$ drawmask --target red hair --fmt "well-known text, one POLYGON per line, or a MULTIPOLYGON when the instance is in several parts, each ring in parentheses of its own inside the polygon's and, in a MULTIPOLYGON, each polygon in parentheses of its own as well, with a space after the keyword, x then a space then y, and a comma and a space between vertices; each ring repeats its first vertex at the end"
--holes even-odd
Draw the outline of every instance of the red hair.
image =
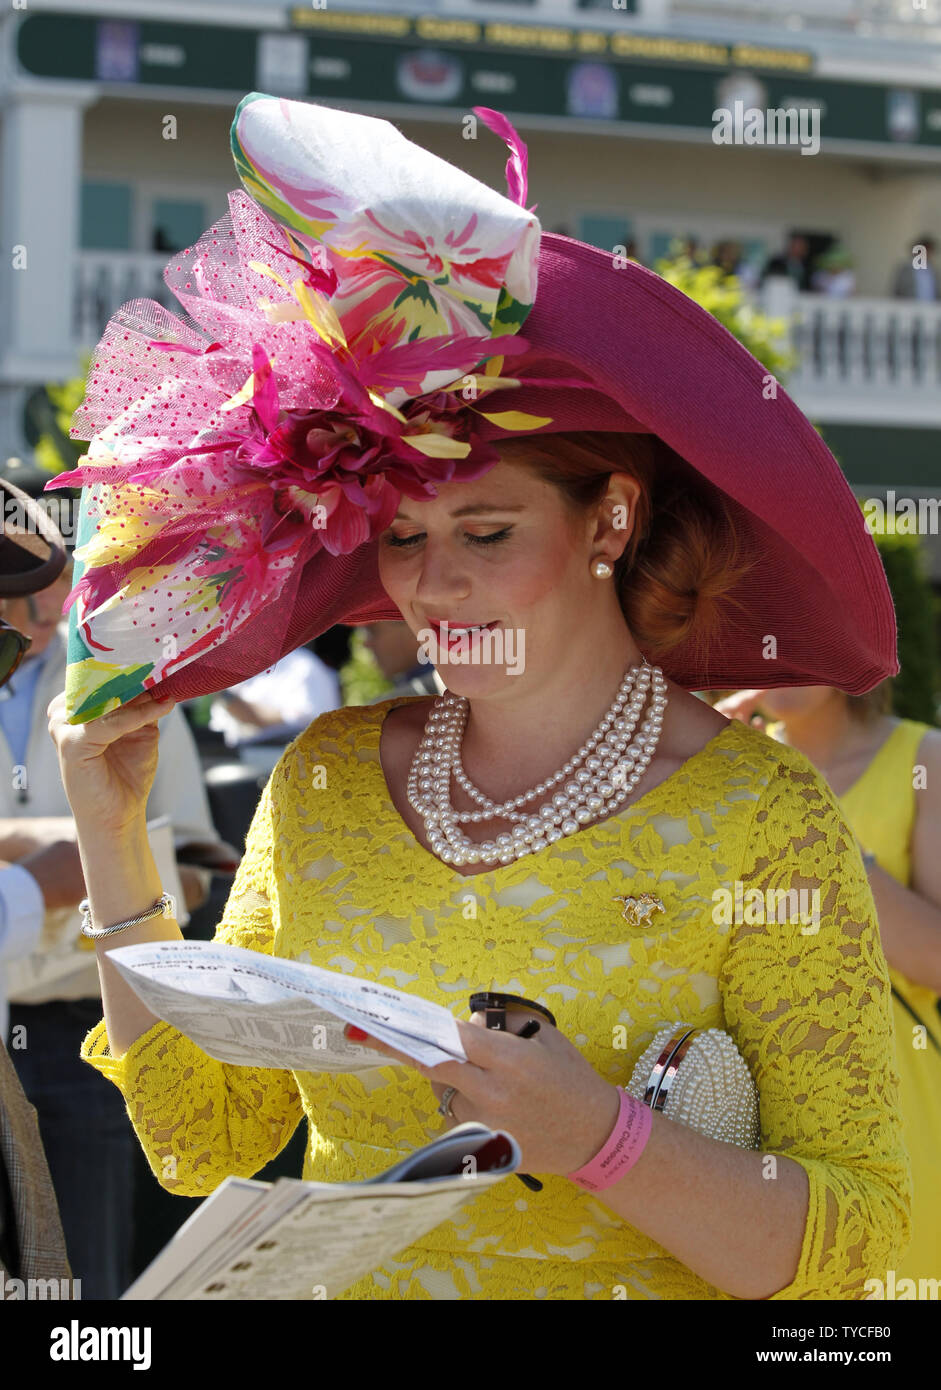
POLYGON ((515 437, 499 445, 503 460, 531 467, 540 478, 555 485, 574 508, 585 510, 600 504, 612 473, 626 473, 640 484, 632 531, 615 569, 615 580, 624 617, 637 643, 648 657, 661 656, 691 637, 706 648, 716 636, 731 602, 729 595, 749 566, 741 560, 732 514, 718 489, 711 485, 657 437, 649 434, 582 431, 515 437))

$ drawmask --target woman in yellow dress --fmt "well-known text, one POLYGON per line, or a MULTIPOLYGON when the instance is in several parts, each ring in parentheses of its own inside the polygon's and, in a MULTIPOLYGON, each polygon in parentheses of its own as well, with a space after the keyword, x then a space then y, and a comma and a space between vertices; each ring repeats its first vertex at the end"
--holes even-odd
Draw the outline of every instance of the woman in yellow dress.
POLYGON ((332 1182, 369 1177, 455 1123, 474 1119, 512 1132, 539 1193, 508 1179, 467 1202, 459 1214, 340 1294, 344 1299, 857 1299, 894 1264, 909 1235, 910 1173, 901 1137, 889 981, 861 856, 828 787, 801 754, 717 713, 689 692, 709 685, 754 683, 777 633, 781 682, 826 679, 860 692, 894 671, 894 615, 875 549, 832 455, 782 391, 768 392, 766 372, 715 320, 649 271, 563 237, 533 238, 520 143, 512 135, 514 207, 477 185, 460 217, 435 221, 455 171, 409 146, 382 121, 258 96, 238 127, 246 160, 268 144, 272 209, 292 208, 288 254, 278 224, 252 211, 241 273, 265 311, 252 317, 251 377, 226 368, 234 274, 225 227, 184 259, 187 283, 209 288, 213 342, 187 337, 161 390, 119 417, 121 363, 135 325, 125 313, 93 365, 89 390, 108 389, 85 481, 109 482, 76 608, 87 653, 48 712, 80 849, 102 979, 104 1019, 87 1037, 82 1056, 120 1088, 154 1174, 170 1192, 207 1195, 229 1174, 254 1175, 308 1119, 304 1177, 332 1182), (144 816, 163 695, 192 697, 240 663, 242 677, 340 618, 403 618, 430 651, 449 688, 444 696, 400 698, 323 715, 288 747, 263 790, 216 940, 395 985, 454 1011, 467 1060, 428 1068, 381 1056, 364 1073, 328 1075, 233 1066, 214 1060, 145 1008, 108 961, 109 946, 180 938, 162 907, 144 816), (725 1029, 740 1050, 759 1092, 760 1151, 701 1133, 625 1098, 633 1068, 663 1024, 725 1029), (262 619, 207 637, 189 580, 217 562, 229 621, 241 610, 222 523, 188 566, 169 562, 186 542, 175 456, 192 498, 216 448, 227 471, 226 505, 268 519, 252 575, 280 574, 287 544, 315 557, 299 583, 273 600, 258 578, 262 619), (450 280, 472 279, 448 321, 474 336, 460 371, 482 360, 481 314, 519 323, 527 277, 507 263, 506 226, 521 228, 521 255, 538 250, 540 282, 523 352, 504 326, 477 372, 457 379, 470 403, 495 384, 514 409, 483 415, 440 389, 456 348, 430 386, 415 370, 416 337, 450 280), (342 229, 328 263, 340 286, 332 296, 323 263, 290 293, 291 258, 332 237, 325 174, 307 162, 342 148, 351 189, 376 148, 376 184, 409 165, 399 193, 369 211, 368 227, 396 237, 396 254, 364 256, 365 223, 342 229), (558 1022, 525 1039, 464 1020, 474 990, 509 991, 547 1005, 558 1022), (134 490, 160 411, 173 409, 174 445, 160 454, 175 551, 119 530, 136 509, 153 529, 162 519, 159 489, 134 490), (179 403, 187 373, 201 370, 203 403, 225 400, 193 463, 179 403), (333 358, 339 383, 311 414, 299 414, 305 383, 290 376, 304 352, 333 358), (370 289, 387 274, 400 277, 373 326, 415 327, 400 349, 380 349, 364 315, 370 289), (309 495, 326 498, 324 541, 292 518, 309 495), (810 891, 815 913, 765 913, 766 900, 810 891), (637 923, 624 916, 625 899, 649 893, 663 909, 637 923), (127 697, 142 669, 161 690, 127 697), (266 511, 266 479, 283 480, 274 513, 266 511), (742 894, 762 911, 726 910, 742 894))
POLYGON ((766 731, 777 740, 804 753, 825 776, 862 848, 878 913, 882 943, 890 967, 905 1140, 911 1160, 913 1181, 912 1233, 910 1246, 896 1267, 896 1277, 916 1281, 941 1277, 941 1017, 938 1012, 941 974, 941 732, 921 722, 891 716, 890 687, 882 684, 865 696, 853 698, 827 687, 743 691, 716 706, 732 717, 749 718, 757 708, 775 720, 766 731))

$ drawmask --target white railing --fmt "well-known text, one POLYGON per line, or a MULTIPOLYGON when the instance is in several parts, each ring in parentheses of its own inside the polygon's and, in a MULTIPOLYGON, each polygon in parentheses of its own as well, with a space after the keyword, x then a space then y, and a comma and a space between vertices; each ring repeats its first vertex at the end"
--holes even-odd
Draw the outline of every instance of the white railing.
MULTIPOLYGON (((766 18, 780 20, 800 13, 800 7, 792 0, 672 0, 671 8, 676 12, 692 11, 698 14, 714 11, 723 14, 731 9, 739 11, 760 10, 766 18)), ((849 19, 859 11, 859 0, 814 0, 813 15, 817 17, 849 19)))
POLYGON ((780 282, 767 282, 761 299, 768 312, 790 319, 790 338, 798 363, 787 376, 787 388, 804 410, 821 418, 849 422, 879 421, 902 424, 941 424, 941 304, 898 299, 857 297, 840 299, 809 293, 780 293, 780 282))
POLYGON ((167 252, 80 251, 76 257, 73 309, 73 341, 76 347, 89 349, 95 346, 113 312, 124 303, 135 298, 152 298, 169 308, 181 311, 181 306, 163 282, 163 271, 171 255, 167 252))
POLYGON ((873 24, 905 24, 907 28, 938 17, 938 0, 867 0, 812 0, 812 4, 802 6, 792 0, 671 0, 674 13, 687 11, 703 15, 711 12, 724 17, 731 10, 746 13, 759 12, 761 17, 778 24, 785 19, 800 15, 809 21, 834 20, 850 26, 864 21, 873 24))

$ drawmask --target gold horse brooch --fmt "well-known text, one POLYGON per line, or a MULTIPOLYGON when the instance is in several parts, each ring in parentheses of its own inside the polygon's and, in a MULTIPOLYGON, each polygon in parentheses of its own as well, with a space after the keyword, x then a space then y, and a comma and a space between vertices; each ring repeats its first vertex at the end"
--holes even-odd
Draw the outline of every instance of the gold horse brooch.
POLYGON ((637 897, 629 896, 615 895, 613 900, 623 904, 621 916, 631 925, 636 926, 648 923, 654 912, 665 913, 664 905, 660 899, 648 893, 643 893, 637 897))

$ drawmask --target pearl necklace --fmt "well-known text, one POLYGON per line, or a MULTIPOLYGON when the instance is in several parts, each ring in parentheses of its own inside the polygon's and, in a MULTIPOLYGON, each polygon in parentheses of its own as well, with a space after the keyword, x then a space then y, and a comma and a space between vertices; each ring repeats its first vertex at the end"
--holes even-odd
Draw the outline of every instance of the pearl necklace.
POLYGON ((551 777, 527 791, 498 804, 473 785, 462 767, 460 749, 469 712, 468 700, 447 690, 434 703, 408 775, 407 795, 410 803, 422 817, 431 849, 445 863, 511 863, 581 829, 587 823, 613 811, 634 791, 656 751, 668 696, 661 669, 645 664, 628 670, 613 702, 587 742, 551 777), (514 822, 512 833, 501 833, 492 840, 472 842, 458 826, 492 819, 508 819, 514 822), (451 775, 477 805, 477 810, 456 812, 450 802, 451 775), (536 814, 520 809, 564 782, 564 786, 543 803, 536 814), (631 741, 649 690, 651 698, 647 716, 631 741))

